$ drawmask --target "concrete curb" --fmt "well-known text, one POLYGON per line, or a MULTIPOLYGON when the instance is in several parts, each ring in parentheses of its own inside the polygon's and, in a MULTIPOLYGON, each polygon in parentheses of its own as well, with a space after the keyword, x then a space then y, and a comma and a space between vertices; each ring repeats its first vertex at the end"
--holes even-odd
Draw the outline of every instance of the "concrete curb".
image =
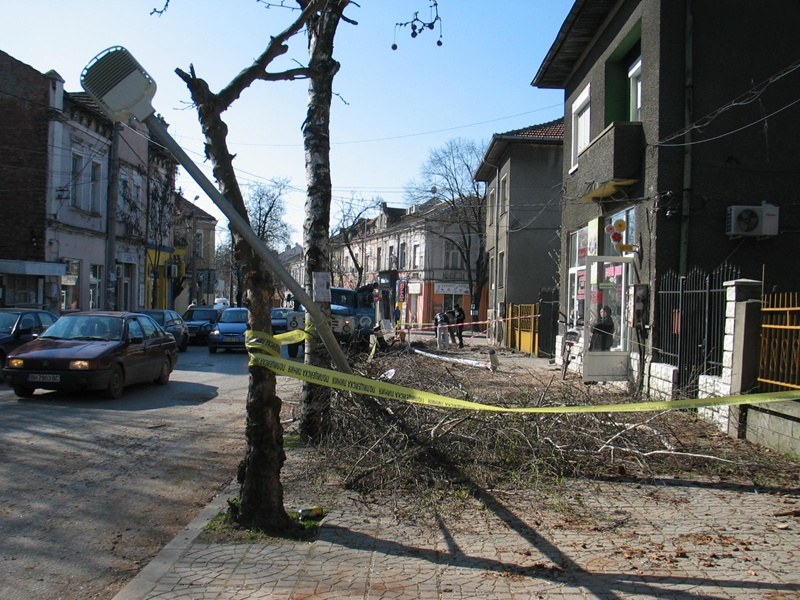
POLYGON ((142 600, 152 591, 159 581, 181 557, 194 541, 206 525, 227 507, 227 500, 234 497, 239 493, 234 479, 226 487, 223 492, 219 494, 182 530, 151 560, 149 564, 132 579, 112 600, 142 600))

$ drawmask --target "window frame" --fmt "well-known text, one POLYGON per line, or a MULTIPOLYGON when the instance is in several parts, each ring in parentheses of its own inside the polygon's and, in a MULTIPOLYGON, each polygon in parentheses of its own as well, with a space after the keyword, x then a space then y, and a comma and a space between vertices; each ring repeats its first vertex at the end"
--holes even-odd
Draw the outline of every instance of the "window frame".
POLYGON ((628 88, 629 102, 629 117, 631 122, 641 122, 642 96, 642 58, 640 55, 633 63, 628 71, 628 80, 629 84, 628 88))
POLYGON ((572 170, 576 169, 578 165, 578 157, 582 152, 586 148, 590 145, 591 139, 591 87, 588 83, 572 104, 571 110, 572 118, 571 153, 571 160, 572 170))

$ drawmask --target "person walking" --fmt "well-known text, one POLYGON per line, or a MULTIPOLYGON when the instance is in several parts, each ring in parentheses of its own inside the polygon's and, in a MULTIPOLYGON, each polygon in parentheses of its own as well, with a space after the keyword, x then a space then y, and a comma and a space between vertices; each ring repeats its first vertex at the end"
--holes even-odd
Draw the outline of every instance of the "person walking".
POLYGON ((456 324, 455 330, 458 340, 459 348, 464 348, 463 337, 463 324, 465 321, 465 313, 461 306, 457 303, 454 307, 455 324, 456 324))
POLYGON ((437 349, 440 350, 449 349, 449 338, 448 329, 449 321, 447 316, 444 312, 440 311, 434 317, 433 321, 436 331, 437 349))

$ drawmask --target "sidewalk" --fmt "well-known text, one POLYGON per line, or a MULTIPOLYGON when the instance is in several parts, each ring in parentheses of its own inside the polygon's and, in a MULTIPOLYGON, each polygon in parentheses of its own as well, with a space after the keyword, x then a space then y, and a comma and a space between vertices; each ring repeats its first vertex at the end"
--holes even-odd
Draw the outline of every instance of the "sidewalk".
POLYGON ((344 491, 328 510, 315 543, 284 541, 273 544, 202 544, 194 541, 203 526, 224 507, 226 496, 235 494, 234 488, 212 501, 114 600, 208 600, 357 598, 361 599, 518 598, 570 599, 589 598, 768 598, 777 599, 800 598, 800 541, 797 518, 774 516, 798 506, 779 496, 694 482, 667 480, 651 485, 612 483, 571 482, 571 493, 579 495, 584 506, 602 517, 596 522, 584 522, 565 513, 538 508, 536 498, 492 493, 466 515, 440 515, 435 524, 398 522, 387 507, 367 505, 344 491))
MULTIPOLYGON (((225 507, 227 497, 237 495, 234 485, 212 501, 114 600, 297 600, 347 598, 392 600, 489 598, 604 599, 659 598, 682 599, 800 599, 800 520, 796 517, 800 499, 784 490, 763 490, 708 481, 689 481, 667 477, 652 483, 567 480, 562 498, 541 498, 528 489, 509 493, 489 490, 459 513, 443 506, 433 521, 397 519, 391 507, 368 502, 345 490, 338 491, 322 522, 316 542, 277 541, 271 544, 204 544, 196 540, 203 527, 225 507)), ((500 361, 550 370, 545 359, 504 355, 500 361)), ((290 451, 283 471, 296 477, 303 469, 302 450, 290 451)), ((306 502, 288 485, 284 486, 287 508, 306 502)))

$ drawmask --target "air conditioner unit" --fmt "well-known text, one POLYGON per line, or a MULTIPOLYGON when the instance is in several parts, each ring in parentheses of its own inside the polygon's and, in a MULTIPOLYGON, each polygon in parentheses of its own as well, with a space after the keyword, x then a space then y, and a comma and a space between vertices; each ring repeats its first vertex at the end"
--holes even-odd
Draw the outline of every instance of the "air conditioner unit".
POLYGON ((729 206, 727 210, 726 229, 726 235, 733 236, 773 236, 778 234, 779 220, 779 208, 769 204, 763 204, 759 206, 729 206))
POLYGON ((179 267, 175 263, 170 265, 166 265, 166 276, 169 278, 179 278, 179 267))

